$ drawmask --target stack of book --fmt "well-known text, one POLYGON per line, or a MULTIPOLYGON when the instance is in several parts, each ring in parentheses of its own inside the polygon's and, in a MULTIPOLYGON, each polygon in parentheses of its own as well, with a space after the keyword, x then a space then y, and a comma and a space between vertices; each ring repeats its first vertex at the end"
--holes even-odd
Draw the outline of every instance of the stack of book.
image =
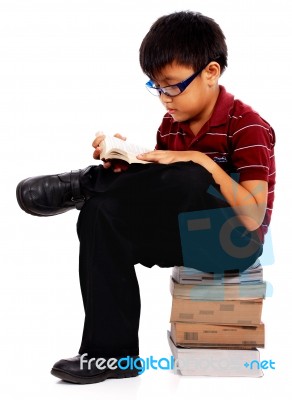
POLYGON ((170 347, 175 360, 175 369, 179 370, 183 375, 236 376, 243 376, 258 377, 263 375, 260 366, 260 355, 258 349, 264 347, 264 324, 261 320, 263 303, 266 292, 266 284, 263 280, 263 272, 260 264, 256 264, 241 273, 229 271, 223 275, 204 273, 190 268, 180 267, 173 267, 170 284, 170 288, 172 296, 171 327, 168 337, 170 347))

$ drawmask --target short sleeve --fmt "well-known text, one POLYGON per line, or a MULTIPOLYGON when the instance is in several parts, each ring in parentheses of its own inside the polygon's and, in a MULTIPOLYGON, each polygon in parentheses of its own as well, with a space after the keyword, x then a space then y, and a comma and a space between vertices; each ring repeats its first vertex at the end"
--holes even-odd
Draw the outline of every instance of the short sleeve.
POLYGON ((275 135, 271 126, 255 112, 251 111, 243 115, 233 122, 229 140, 231 144, 231 163, 235 172, 239 173, 239 181, 254 180, 261 180, 268 181, 271 167, 271 160, 274 156, 275 135))

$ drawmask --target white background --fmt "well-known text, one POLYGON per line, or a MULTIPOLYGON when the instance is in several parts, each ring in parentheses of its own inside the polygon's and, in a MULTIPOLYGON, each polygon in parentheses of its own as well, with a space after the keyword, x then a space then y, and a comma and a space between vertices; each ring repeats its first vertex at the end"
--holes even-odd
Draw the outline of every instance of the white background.
MULTIPOLYGON (((277 396, 280 387, 285 387, 285 400, 291 395, 291 329, 290 292, 291 282, 290 233, 291 217, 289 188, 291 180, 290 146, 291 40, 291 14, 288 1, 174 0, 162 1, 106 0, 0 0, 0 94, 1 230, 0 333, 1 355, 0 361, 1 397, 7 399, 96 399, 124 398, 129 399, 176 398, 239 399, 277 396), (262 358, 276 362, 276 370, 267 370, 263 379, 209 378, 182 377, 167 371, 147 371, 139 378, 105 382, 97 385, 78 386, 62 383, 49 374, 52 364, 59 359, 76 355, 80 344, 83 322, 83 311, 78 279, 78 243, 75 231, 77 211, 50 218, 37 218, 26 214, 18 207, 15 196, 15 187, 20 180, 29 176, 65 172, 94 163, 91 145, 95 132, 101 129, 110 134, 121 132, 132 141, 153 147, 157 128, 164 112, 158 100, 151 96, 144 87, 146 79, 139 67, 138 52, 141 41, 154 21, 163 14, 186 9, 199 11, 215 19, 221 26, 226 36, 229 49, 229 66, 221 80, 228 90, 260 112, 273 126, 277 134, 277 166, 278 172, 277 193, 272 228, 275 263, 265 268, 265 278, 274 286, 274 295, 264 301, 263 321, 266 325, 266 348, 261 351, 262 358)), ((170 355, 166 337, 170 312, 171 297, 168 288, 170 270, 136 266, 141 289, 142 305, 140 340, 142 357, 166 357, 170 355)))

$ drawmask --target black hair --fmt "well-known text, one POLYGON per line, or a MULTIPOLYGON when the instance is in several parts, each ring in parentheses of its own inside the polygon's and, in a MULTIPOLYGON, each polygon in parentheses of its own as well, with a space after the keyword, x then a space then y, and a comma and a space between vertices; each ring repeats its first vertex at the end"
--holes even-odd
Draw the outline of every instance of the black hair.
POLYGON ((150 79, 154 80, 156 74, 160 72, 162 68, 175 61, 179 64, 193 67, 195 71, 203 68, 210 62, 216 60, 220 65, 222 73, 227 66, 227 46, 225 41, 225 37, 219 25, 211 18, 205 16, 197 12, 185 11, 177 12, 161 17, 153 24, 143 40, 140 47, 140 64, 143 71, 150 79))

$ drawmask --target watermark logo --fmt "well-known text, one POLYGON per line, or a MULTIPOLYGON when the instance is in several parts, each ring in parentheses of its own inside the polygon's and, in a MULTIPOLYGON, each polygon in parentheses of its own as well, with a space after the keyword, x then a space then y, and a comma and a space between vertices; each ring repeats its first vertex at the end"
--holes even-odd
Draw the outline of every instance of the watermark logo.
POLYGON ((245 361, 244 364, 240 358, 234 357, 232 358, 223 356, 218 358, 211 357, 202 359, 194 357, 195 358, 185 359, 175 358, 174 356, 158 358, 157 359, 152 355, 146 358, 126 356, 118 359, 114 358, 89 358, 87 353, 83 353, 80 358, 80 370, 90 370, 95 368, 102 371, 106 369, 113 370, 117 369, 124 370, 137 370, 139 375, 150 369, 155 370, 174 370, 175 373, 182 369, 191 370, 201 370, 217 372, 227 371, 237 371, 239 372, 245 369, 254 370, 265 370, 269 369, 276 370, 275 363, 272 359, 260 361, 255 359, 249 362, 245 361))
MULTIPOLYGON (((262 244, 255 231, 250 232, 245 229, 240 222, 234 211, 230 206, 225 208, 213 209, 181 213, 178 217, 184 268, 192 269, 193 273, 212 272, 214 277, 222 275, 223 270, 237 270, 241 278, 240 272, 245 271, 248 266, 256 265, 259 259, 261 266, 273 264, 274 259, 271 235, 269 230, 265 236, 265 245, 262 244)), ((259 290, 258 297, 271 297, 273 293, 273 286, 267 281, 260 285, 254 285, 254 290, 259 290)), ((244 285, 240 285, 238 294, 243 298, 250 296, 250 287, 244 285)), ((200 288, 196 285, 194 298, 212 296, 212 292, 208 292, 207 294, 203 287, 200 294, 200 288)), ((224 298, 224 291, 222 291, 222 298, 224 298)))
POLYGON ((265 370, 270 369, 274 370, 276 369, 275 365, 275 361, 271 360, 262 360, 264 361, 253 360, 249 362, 246 362, 243 364, 245 368, 250 369, 261 369, 265 370))
POLYGON ((159 370, 157 369, 165 370, 169 370, 174 369, 175 364, 175 360, 173 356, 166 358, 155 359, 153 356, 147 357, 146 359, 138 357, 133 357, 129 356, 120 358, 119 359, 113 358, 105 359, 107 358, 88 358, 88 353, 83 353, 80 358, 80 368, 81 370, 85 369, 90 370, 95 367, 100 370, 111 369, 109 370, 114 370, 118 368, 122 370, 137 370, 139 375, 150 369, 159 370))
MULTIPOLYGON (((256 231, 250 231, 246 229, 240 219, 239 215, 246 216, 252 215, 249 203, 250 198, 254 195, 258 194, 262 189, 261 183, 244 199, 247 205, 238 207, 225 207, 226 201, 218 189, 211 185, 207 191, 210 195, 217 198, 219 203, 221 201, 225 203, 223 207, 182 213, 178 216, 184 266, 206 272, 222 273, 222 269, 226 270, 235 269, 239 271, 243 270, 254 263, 257 258, 261 257, 261 265, 270 265, 274 263, 274 258, 273 249, 270 232, 265 235, 265 244, 263 252, 263 245, 256 231)), ((234 198, 236 201, 238 194, 238 190, 239 174, 231 174, 234 184, 232 188, 234 198)))
MULTIPOLYGON (((205 210, 182 213, 178 216, 184 266, 207 272, 221 273, 223 265, 225 270, 232 269, 244 270, 248 265, 252 265, 258 257, 262 256, 263 246, 255 231, 248 231, 243 227, 231 206, 225 208, 205 210)), ((271 240, 268 240, 270 246, 265 246, 266 256, 265 262, 269 265, 273 263, 273 256, 271 240)))

